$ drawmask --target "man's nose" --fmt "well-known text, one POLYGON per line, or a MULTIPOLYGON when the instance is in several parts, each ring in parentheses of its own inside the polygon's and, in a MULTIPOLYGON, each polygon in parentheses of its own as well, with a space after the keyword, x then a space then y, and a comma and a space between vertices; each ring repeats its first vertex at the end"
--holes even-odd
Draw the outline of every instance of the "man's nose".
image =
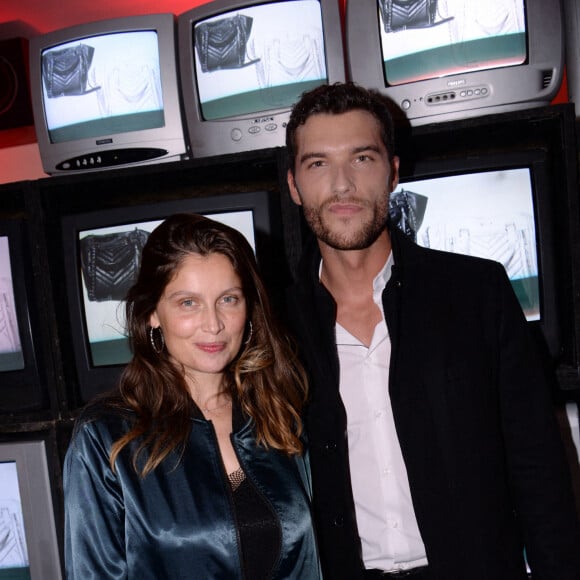
POLYGON ((347 164, 339 165, 334 169, 333 176, 333 182, 332 186, 334 194, 349 194, 355 191, 356 187, 354 177, 352 174, 352 168, 347 164))

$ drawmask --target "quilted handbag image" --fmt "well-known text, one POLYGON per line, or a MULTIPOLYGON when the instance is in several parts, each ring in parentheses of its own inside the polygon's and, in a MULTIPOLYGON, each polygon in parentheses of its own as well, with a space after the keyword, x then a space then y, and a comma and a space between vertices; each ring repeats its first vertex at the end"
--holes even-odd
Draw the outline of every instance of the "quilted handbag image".
POLYGON ((132 231, 100 235, 90 235, 80 240, 81 262, 81 270, 89 300, 98 302, 110 300, 123 300, 127 292, 137 278, 140 266, 142 250, 148 238, 148 232, 136 228, 132 231))
POLYGON ((415 241, 417 241, 417 233, 421 226, 426 209, 428 199, 424 195, 402 189, 392 193, 389 199, 389 215, 391 222, 395 225, 415 241))
POLYGON ((437 10, 437 0, 380 0, 380 9, 383 21, 383 25, 386 33, 415 28, 427 28, 433 26, 438 25, 453 19, 453 17, 443 19, 436 22, 437 10))
POLYGON ((195 28, 195 40, 197 53, 203 72, 211 72, 216 70, 241 68, 255 63, 255 60, 246 62, 246 47, 252 29, 253 19, 244 15, 238 14, 233 16, 214 21, 202 23, 195 28))
POLYGON ((95 48, 89 45, 81 43, 75 46, 49 52, 42 56, 42 74, 48 98, 55 98, 65 96, 79 96, 98 89, 99 87, 87 87, 88 73, 93 59, 95 48))

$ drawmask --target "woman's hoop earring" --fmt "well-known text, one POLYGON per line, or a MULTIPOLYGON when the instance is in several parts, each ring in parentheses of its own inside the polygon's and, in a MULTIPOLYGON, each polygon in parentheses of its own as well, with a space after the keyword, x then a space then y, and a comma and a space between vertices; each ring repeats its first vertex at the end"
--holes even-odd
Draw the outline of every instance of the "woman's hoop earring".
POLYGON ((160 327, 149 327, 149 335, 150 343, 154 352, 159 355, 164 350, 165 346, 164 336, 160 327), (155 334, 155 330, 159 331, 158 332, 160 346, 157 345, 155 334))
POLYGON ((245 341, 244 340, 244 345, 248 345, 252 337, 253 333, 253 327, 251 319, 249 322, 249 330, 248 335, 245 341))

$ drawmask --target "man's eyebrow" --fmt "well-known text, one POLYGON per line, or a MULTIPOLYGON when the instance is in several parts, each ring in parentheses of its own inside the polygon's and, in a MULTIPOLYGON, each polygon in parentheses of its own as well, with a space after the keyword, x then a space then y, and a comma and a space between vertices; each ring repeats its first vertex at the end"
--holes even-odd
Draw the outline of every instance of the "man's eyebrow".
MULTIPOLYGON (((357 154, 362 153, 366 151, 371 151, 377 153, 381 153, 380 148, 374 144, 365 145, 356 147, 351 150, 351 154, 357 154)), ((310 152, 304 154, 298 159, 301 164, 310 159, 323 159, 327 157, 327 153, 317 152, 310 152)))
POLYGON ((317 159, 326 157, 326 154, 322 153, 312 152, 304 154, 300 157, 299 162, 302 163, 311 159, 317 158, 317 159))
POLYGON ((371 151, 376 153, 380 153, 381 152, 380 147, 374 144, 368 144, 370 145, 366 145, 354 148, 352 151, 353 154, 362 153, 366 151, 371 151))

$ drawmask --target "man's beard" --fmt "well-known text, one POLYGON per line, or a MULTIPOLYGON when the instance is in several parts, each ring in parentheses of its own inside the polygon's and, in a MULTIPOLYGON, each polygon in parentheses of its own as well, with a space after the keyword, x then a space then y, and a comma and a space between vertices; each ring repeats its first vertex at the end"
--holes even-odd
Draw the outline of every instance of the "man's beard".
POLYGON ((386 194, 373 204, 364 200, 352 197, 344 198, 338 196, 326 201, 320 207, 310 207, 303 205, 304 216, 308 224, 318 239, 327 245, 338 250, 362 250, 371 246, 385 229, 389 210, 388 193, 386 194), (327 225, 323 217, 324 211, 328 206, 337 202, 351 202, 371 210, 371 214, 368 219, 361 223, 355 231, 340 232, 336 231, 327 225))

